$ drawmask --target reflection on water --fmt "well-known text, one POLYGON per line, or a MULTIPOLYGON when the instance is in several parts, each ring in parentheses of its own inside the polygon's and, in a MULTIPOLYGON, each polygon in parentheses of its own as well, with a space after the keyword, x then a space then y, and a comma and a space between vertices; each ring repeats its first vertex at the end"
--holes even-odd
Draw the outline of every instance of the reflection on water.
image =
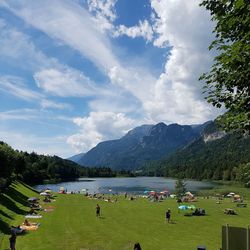
MULTIPOLYGON (((50 188, 53 192, 58 192, 60 187, 64 186, 63 187, 69 191, 77 192, 83 189, 87 189, 89 193, 121 193, 142 194, 146 190, 152 190, 157 191, 168 190, 169 192, 173 192, 175 187, 175 179, 159 177, 138 177, 136 178, 81 178, 77 181, 69 182, 65 182, 54 184, 38 185, 34 187, 38 190, 43 190, 46 188, 50 188)), ((214 187, 214 184, 209 182, 193 181, 186 181, 186 186, 187 190, 194 192, 203 189, 208 189, 214 187)))

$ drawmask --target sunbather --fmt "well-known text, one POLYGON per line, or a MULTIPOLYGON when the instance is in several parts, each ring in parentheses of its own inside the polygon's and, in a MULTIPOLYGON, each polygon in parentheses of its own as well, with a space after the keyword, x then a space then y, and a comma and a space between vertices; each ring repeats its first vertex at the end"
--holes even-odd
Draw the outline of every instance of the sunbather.
POLYGON ((31 225, 27 219, 26 218, 23 224, 23 225, 28 226, 30 226, 31 225))

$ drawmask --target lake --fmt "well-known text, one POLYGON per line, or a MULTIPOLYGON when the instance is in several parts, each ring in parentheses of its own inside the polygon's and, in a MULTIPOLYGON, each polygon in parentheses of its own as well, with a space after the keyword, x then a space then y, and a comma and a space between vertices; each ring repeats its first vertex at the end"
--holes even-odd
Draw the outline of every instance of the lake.
MULTIPOLYGON (((124 193, 126 192, 132 194, 143 194, 144 190, 152 191, 150 190, 159 191, 167 190, 170 192, 174 192, 175 184, 176 180, 171 178, 155 177, 138 177, 134 178, 81 178, 76 181, 68 182, 63 182, 55 184, 36 185, 35 188, 40 191, 48 188, 55 192, 58 192, 60 187, 64 187, 69 192, 77 192, 83 189, 87 189, 89 193, 105 193, 103 194, 112 193, 124 193)), ((195 192, 204 189, 209 189, 213 188, 216 184, 209 182, 186 180, 186 187, 188 191, 195 192)))

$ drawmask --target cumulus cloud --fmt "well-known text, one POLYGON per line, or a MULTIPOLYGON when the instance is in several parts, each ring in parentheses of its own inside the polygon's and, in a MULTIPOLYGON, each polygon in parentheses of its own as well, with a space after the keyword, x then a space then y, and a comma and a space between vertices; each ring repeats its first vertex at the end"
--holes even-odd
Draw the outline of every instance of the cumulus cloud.
POLYGON ((169 122, 190 123, 199 123, 209 119, 213 119, 219 112, 207 104, 204 100, 201 94, 201 83, 198 82, 199 75, 207 69, 212 61, 211 57, 208 53, 207 49, 213 37, 212 36, 213 23, 211 23, 209 14, 199 6, 199 0, 188 1, 178 0, 151 0, 151 6, 155 14, 154 21, 154 30, 157 35, 153 43, 158 47, 172 46, 171 53, 166 62, 164 71, 155 83, 152 97, 145 101, 144 105, 153 120, 161 120, 169 122))
POLYGON ((74 119, 75 124, 80 127, 80 133, 70 136, 67 141, 70 144, 79 152, 84 152, 95 146, 100 142, 112 138, 119 138, 132 127, 135 125, 135 121, 127 117, 122 113, 104 112, 92 112, 87 116, 82 118, 80 117, 74 119))
POLYGON ((117 17, 115 12, 115 8, 114 8, 117 1, 118 0, 101 0, 103 1, 95 0, 89 0, 87 1, 88 5, 88 9, 91 14, 95 17, 94 19, 97 23, 99 27, 101 27, 102 30, 111 30, 114 28, 113 23, 113 22, 117 17))
POLYGON ((94 19, 98 26, 104 31, 108 31, 112 36, 117 37, 125 35, 131 38, 142 37, 148 42, 152 41, 154 33, 151 25, 148 20, 139 20, 138 24, 134 26, 128 27, 124 25, 115 25, 114 22, 117 18, 115 10, 115 5, 117 1, 118 0, 105 0, 101 1, 97 0, 88 0, 88 8, 90 12, 94 17, 94 19))
POLYGON ((139 24, 135 26, 129 27, 128 27, 124 25, 120 25, 117 27, 116 28, 113 33, 115 37, 116 36, 126 35, 129 37, 134 38, 138 37, 142 37, 148 42, 152 41, 153 40, 153 36, 154 34, 152 28, 150 24, 147 20, 143 20, 145 21, 139 21, 139 24))

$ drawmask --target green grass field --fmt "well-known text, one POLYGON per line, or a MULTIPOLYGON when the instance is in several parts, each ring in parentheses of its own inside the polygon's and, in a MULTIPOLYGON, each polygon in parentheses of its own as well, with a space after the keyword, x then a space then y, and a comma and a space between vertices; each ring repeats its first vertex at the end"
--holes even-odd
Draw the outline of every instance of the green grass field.
MULTIPOLYGON (((78 194, 62 195, 56 194, 56 201, 51 204, 56 207, 54 211, 50 212, 41 212, 44 218, 29 220, 42 223, 37 231, 32 231, 17 237, 16 249, 21 250, 54 250, 58 249, 69 250, 91 250, 112 249, 116 250, 123 249, 133 249, 134 242, 140 242, 143 250, 196 250, 198 245, 202 245, 206 246, 207 250, 217 250, 221 245, 221 226, 227 224, 237 226, 247 226, 249 221, 250 211, 250 207, 244 208, 237 208, 235 203, 233 203, 228 199, 224 199, 221 204, 216 204, 216 199, 205 199, 199 198, 194 206, 206 209, 207 215, 198 217, 194 216, 189 217, 184 216, 184 212, 178 213, 176 200, 168 199, 162 202, 154 203, 150 202, 143 198, 132 201, 126 200, 120 196, 117 203, 110 203, 98 200, 91 200, 78 194), (172 217, 173 223, 169 224, 165 222, 165 212, 169 207, 172 212, 172 217), (222 211, 226 208, 234 208, 238 213, 238 215, 225 215, 222 211), (101 206, 101 218, 96 218, 95 213, 95 207, 97 203, 101 206)), ((0 235, 0 250, 8 249, 9 225, 16 225, 21 224, 24 220, 24 215, 29 210, 26 204, 27 197, 38 196, 32 189, 21 184, 14 184, 6 195, 0 194, 0 229, 4 234, 0 235)), ((248 194, 249 190, 243 190, 248 194)))

